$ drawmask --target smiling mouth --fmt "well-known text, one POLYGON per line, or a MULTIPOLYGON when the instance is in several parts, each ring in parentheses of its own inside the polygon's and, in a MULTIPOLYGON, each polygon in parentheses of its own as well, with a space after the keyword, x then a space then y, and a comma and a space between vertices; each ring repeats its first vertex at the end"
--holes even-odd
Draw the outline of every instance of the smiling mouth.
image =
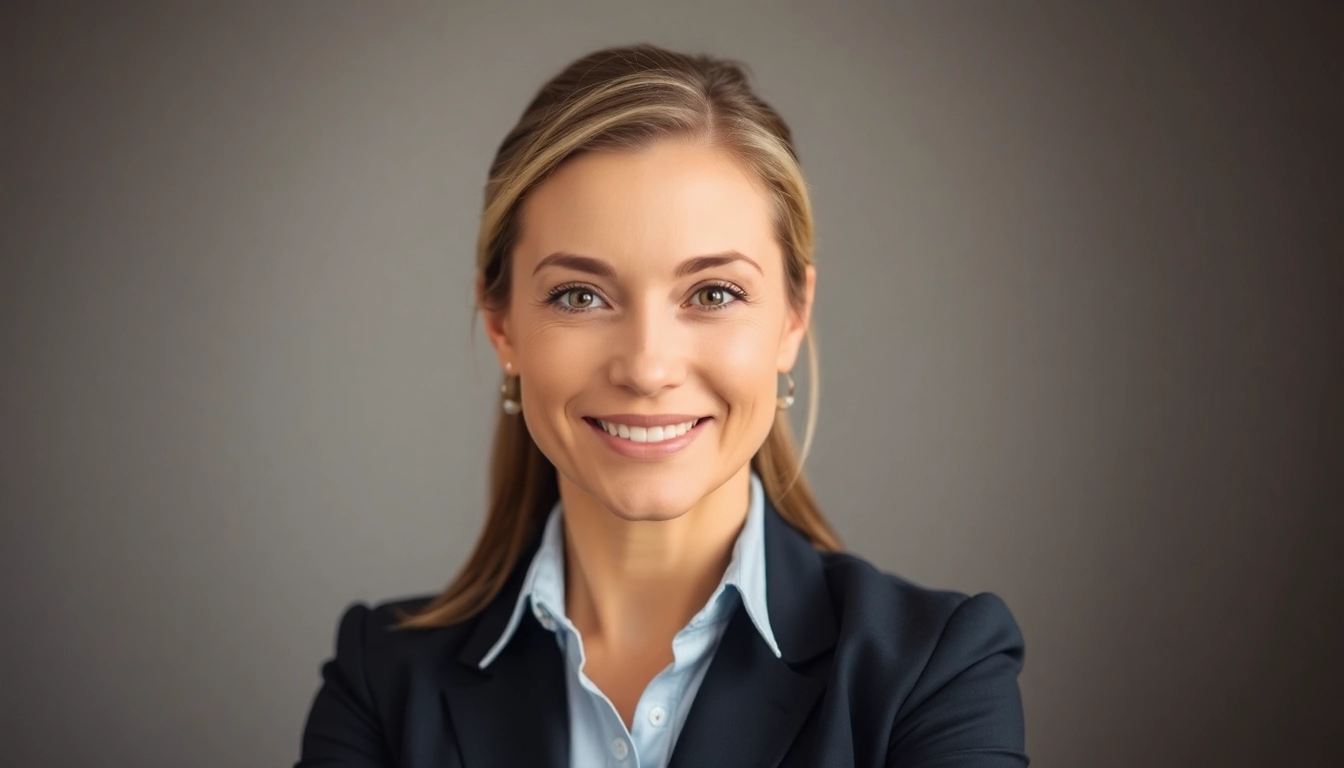
POLYGON ((679 423, 653 427, 635 426, 593 418, 584 418, 587 422, 615 437, 637 443, 658 443, 674 439, 683 435, 710 417, 702 417, 679 423))

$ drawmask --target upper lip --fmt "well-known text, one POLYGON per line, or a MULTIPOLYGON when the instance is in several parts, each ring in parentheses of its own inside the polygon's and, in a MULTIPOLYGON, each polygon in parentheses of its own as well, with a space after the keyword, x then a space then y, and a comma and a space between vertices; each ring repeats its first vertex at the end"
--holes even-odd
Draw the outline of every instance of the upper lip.
POLYGON ((653 415, 631 414, 609 414, 590 417, 604 422, 636 427, 662 427, 696 421, 705 417, 701 416, 678 414, 661 414, 653 415))

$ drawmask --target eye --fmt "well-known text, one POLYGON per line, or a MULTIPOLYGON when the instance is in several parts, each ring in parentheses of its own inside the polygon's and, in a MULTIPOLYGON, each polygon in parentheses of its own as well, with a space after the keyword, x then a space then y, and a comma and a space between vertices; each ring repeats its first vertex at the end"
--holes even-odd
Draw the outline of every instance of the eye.
POLYGON ((584 310, 599 307, 604 305, 603 301, 595 289, 583 286, 567 287, 562 287, 553 294, 551 300, 563 308, 569 310, 584 310))
POLYGON ((727 285, 717 284, 700 287, 693 295, 692 304, 708 309, 714 309, 721 308, 742 299, 745 295, 740 291, 727 285))

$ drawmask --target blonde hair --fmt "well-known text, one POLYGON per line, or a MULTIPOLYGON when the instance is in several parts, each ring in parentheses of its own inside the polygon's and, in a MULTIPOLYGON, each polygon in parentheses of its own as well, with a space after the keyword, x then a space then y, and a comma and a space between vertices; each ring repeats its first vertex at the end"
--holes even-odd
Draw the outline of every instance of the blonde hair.
MULTIPOLYGON (((813 224, 809 199, 788 126, 748 85, 745 67, 733 61, 704 55, 687 55, 647 45, 602 49, 576 60, 545 84, 503 141, 490 168, 477 247, 477 266, 483 309, 507 309, 511 276, 511 253, 517 241, 524 197, 567 159, 582 152, 637 150, 663 138, 692 137, 732 153, 770 191, 777 235, 783 254, 790 303, 802 308, 807 267, 813 263, 813 224)), ((444 590, 415 614, 402 617, 401 628, 442 626, 461 622, 480 612, 496 597, 558 498, 556 469, 534 443, 522 418, 501 413, 492 450, 487 518, 483 530, 463 570, 444 590)), ((838 550, 842 544, 820 510, 804 476, 785 411, 778 411, 770 432, 751 462, 770 500, 782 517, 821 550, 838 550)), ((808 328, 809 402, 803 456, 809 447, 817 416, 817 365, 813 336, 808 328)))

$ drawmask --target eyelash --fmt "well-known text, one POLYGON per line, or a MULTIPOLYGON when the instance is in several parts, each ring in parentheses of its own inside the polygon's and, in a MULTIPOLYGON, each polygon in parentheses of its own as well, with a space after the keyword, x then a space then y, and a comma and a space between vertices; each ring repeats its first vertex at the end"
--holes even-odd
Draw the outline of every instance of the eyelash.
MULTIPOLYGON (((567 283, 554 287, 548 294, 545 300, 545 304, 553 306, 562 311, 572 313, 585 313, 593 310, 565 306, 560 298, 576 290, 583 289, 592 293, 604 302, 608 302, 604 295, 593 286, 582 283, 567 283)), ((734 284, 724 281, 715 280, 696 287, 693 296, 707 289, 712 288, 723 290, 733 297, 732 301, 715 306, 698 305, 699 310, 716 311, 725 309, 739 302, 746 302, 748 298, 746 292, 734 284)))

